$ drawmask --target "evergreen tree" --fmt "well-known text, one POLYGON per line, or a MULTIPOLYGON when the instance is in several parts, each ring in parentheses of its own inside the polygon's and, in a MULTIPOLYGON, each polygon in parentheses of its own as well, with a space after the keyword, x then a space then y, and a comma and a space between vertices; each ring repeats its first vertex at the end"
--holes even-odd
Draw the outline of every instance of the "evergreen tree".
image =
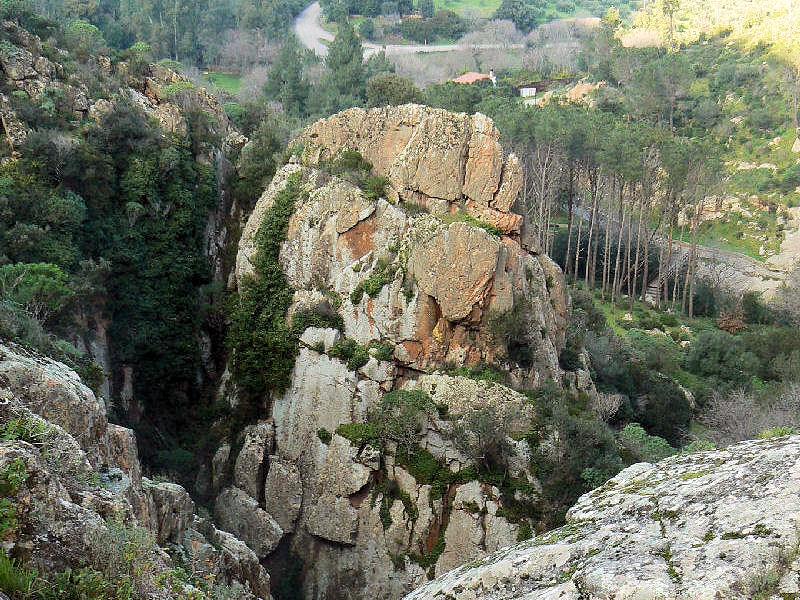
POLYGON ((533 6, 524 0, 503 0, 500 6, 495 13, 493 18, 501 20, 509 20, 513 22, 519 30, 527 33, 537 26, 542 19, 543 15, 541 9, 533 6))
POLYGON ((339 23, 338 34, 329 47, 325 64, 328 70, 319 87, 319 93, 312 97, 314 105, 314 112, 318 114, 329 114, 352 106, 363 105, 367 73, 363 61, 363 50, 359 39, 350 21, 344 20, 339 23))
POLYGON ((287 113, 296 116, 306 115, 306 104, 309 93, 309 85, 303 74, 304 52, 293 34, 287 40, 270 72, 265 88, 265 93, 271 98, 279 101, 287 113))

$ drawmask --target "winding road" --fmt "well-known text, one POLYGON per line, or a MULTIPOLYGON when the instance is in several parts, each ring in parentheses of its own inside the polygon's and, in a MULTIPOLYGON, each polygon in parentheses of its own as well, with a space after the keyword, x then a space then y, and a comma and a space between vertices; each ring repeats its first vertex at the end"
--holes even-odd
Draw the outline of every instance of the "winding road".
MULTIPOLYGON (((324 57, 327 53, 327 43, 331 42, 335 36, 321 26, 321 7, 318 1, 307 6, 296 18, 293 27, 294 31, 302 45, 313 51, 319 56, 324 57)), ((435 44, 427 45, 415 44, 381 45, 369 42, 362 42, 365 57, 384 51, 388 55, 445 52, 464 49, 478 49, 523 48, 522 44, 504 45, 479 45, 481 46, 454 44, 435 44)))

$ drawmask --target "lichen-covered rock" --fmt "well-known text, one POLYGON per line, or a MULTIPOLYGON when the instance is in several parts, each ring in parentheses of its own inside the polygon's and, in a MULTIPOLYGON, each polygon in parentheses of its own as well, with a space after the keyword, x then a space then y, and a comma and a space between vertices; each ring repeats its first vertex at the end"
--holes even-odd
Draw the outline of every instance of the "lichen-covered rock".
POLYGON ((283 535, 283 531, 273 518, 260 507, 257 501, 240 488, 230 487, 223 490, 216 499, 215 506, 215 514, 216 520, 220 527, 232 533, 245 542, 256 554, 260 558, 265 557, 275 549, 283 535))
POLYGON ((448 525, 445 531, 445 549, 436 565, 436 573, 441 574, 465 563, 512 544, 517 541, 519 527, 498 516, 499 502, 499 489, 483 485, 476 480, 457 487, 448 525))
POLYGON ((303 484, 299 470, 293 463, 282 459, 276 455, 269 456, 269 468, 264 487, 265 509, 274 519, 284 532, 292 532, 302 506, 303 490, 303 484))
POLYGON ((83 384, 77 374, 65 365, 19 349, 2 346, 0 350, 0 379, 4 388, 10 391, 25 407, 49 421, 60 426, 78 441, 94 468, 99 468, 112 462, 108 443, 108 425, 104 405, 87 386, 83 384))
POLYGON ((182 536, 194 519, 194 503, 184 488, 179 485, 168 482, 156 482, 143 478, 143 488, 151 503, 150 516, 151 520, 150 529, 156 533, 156 541, 162 545, 169 541, 177 541, 182 536))
POLYGON ((343 150, 357 150, 374 166, 377 172, 389 178, 393 196, 449 212, 451 207, 466 200, 468 212, 509 233, 519 231, 522 217, 508 212, 522 185, 522 174, 515 156, 504 157, 499 141, 499 133, 490 119, 482 114, 469 115, 409 104, 404 106, 369 109, 351 109, 319 121, 306 130, 296 141, 304 146, 303 163, 316 166, 335 157, 343 150))
MULTIPOLYGON (((286 316, 291 321, 304 310, 341 319, 342 329, 312 327, 301 333, 288 390, 269 398, 268 409, 275 426, 274 448, 268 459, 263 502, 253 493, 225 491, 217 501, 216 512, 228 512, 231 503, 252 514, 219 519, 260 555, 262 538, 250 538, 234 524, 270 516, 285 534, 279 550, 265 561, 285 561, 284 551, 303 561, 304 597, 352 598, 397 598, 436 573, 478 558, 516 540, 521 526, 508 509, 514 493, 462 477, 476 471, 474 459, 455 447, 454 427, 478 411, 496 411, 512 435, 532 427, 535 416, 529 399, 504 386, 440 374, 444 368, 495 365, 509 372, 512 383, 526 389, 562 376, 557 357, 563 345, 568 301, 562 274, 549 258, 523 249, 517 235, 520 216, 510 212, 523 181, 518 160, 504 156, 491 120, 411 105, 366 111, 357 108, 316 123, 298 138, 304 152, 277 172, 246 223, 237 252, 236 279, 239 286, 258 274, 254 267, 259 229, 287 185, 297 193, 278 261, 295 296, 286 316), (429 480, 407 464, 392 444, 364 443, 354 435, 390 391, 423 390, 446 415, 430 414, 421 420, 418 443, 420 460, 437 462, 439 480, 429 480), (349 177, 327 167, 344 150, 358 150, 390 184, 385 198, 366 193, 349 177), (342 355, 341 347, 347 345, 357 356, 342 355)), ((529 455, 521 452, 509 469, 533 492, 523 501, 536 504, 538 484, 527 467, 529 455)), ((241 461, 224 446, 217 462, 241 461)))
POLYGON ((565 526, 452 571, 408 595, 407 600, 609 599, 616 598, 717 600, 791 595, 797 592, 800 509, 797 502, 800 492, 800 436, 769 440, 744 442, 720 451, 674 456, 654 465, 645 463, 631 466, 599 488, 583 496, 569 512, 565 526))
POLYGON ((246 427, 242 435, 244 439, 242 447, 237 456, 234 467, 234 485, 248 493, 251 497, 258 498, 264 481, 266 470, 265 462, 272 449, 274 435, 272 422, 264 420, 246 427))
POLYGON ((331 301, 319 289, 342 301, 337 309, 345 324, 344 335, 363 344, 381 340, 395 346, 394 360, 402 365, 420 371, 431 371, 446 364, 475 366, 481 363, 503 364, 521 387, 534 387, 542 381, 559 377, 558 355, 564 341, 567 301, 562 277, 548 257, 529 254, 511 237, 499 238, 468 222, 446 223, 434 215, 408 213, 383 199, 367 200, 363 192, 351 184, 317 170, 290 164, 280 171, 257 204, 242 234, 237 260, 237 277, 239 282, 252 273, 256 234, 267 211, 290 177, 300 177, 304 195, 298 198, 281 255, 281 263, 300 306, 307 308, 331 301), (362 207, 355 211, 358 221, 341 216, 355 205, 362 207), (528 349, 523 356, 514 349, 522 346, 528 349))
POLYGON ((34 67, 34 58, 32 53, 27 49, 23 47, 19 47, 9 43, 0 44, 0 66, 8 78, 16 81, 34 77, 38 74, 34 67))
POLYGON ((107 422, 104 405, 67 366, 12 345, 0 344, 0 476, 5 482, 0 496, 13 507, 13 519, 4 521, 4 550, 47 576, 69 568, 78 569, 87 565, 112 577, 122 565, 129 565, 138 598, 166 600, 175 597, 160 580, 172 577, 176 566, 195 557, 197 548, 204 547, 203 561, 194 563, 197 577, 213 576, 214 581, 238 589, 238 600, 269 599, 269 578, 257 558, 240 541, 208 525, 201 534, 192 499, 181 486, 166 482, 153 482, 142 477, 133 431, 107 422), (176 547, 189 536, 194 540, 178 563, 173 562, 176 547), (171 555, 157 544, 168 545, 171 555))

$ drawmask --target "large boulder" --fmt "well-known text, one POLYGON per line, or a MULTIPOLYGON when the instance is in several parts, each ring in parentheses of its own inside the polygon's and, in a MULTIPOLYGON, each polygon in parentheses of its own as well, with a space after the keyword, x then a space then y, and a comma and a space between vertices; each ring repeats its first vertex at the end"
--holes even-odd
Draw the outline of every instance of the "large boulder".
POLYGON ((341 300, 338 310, 345 323, 344 335, 364 344, 379 340, 395 345, 394 359, 401 365, 419 371, 430 371, 447 364, 459 366, 494 362, 511 371, 517 385, 534 387, 544 380, 559 377, 558 354, 564 342, 567 306, 563 277, 547 256, 530 254, 512 237, 499 237, 472 222, 457 220, 406 210, 403 203, 393 204, 381 197, 370 201, 358 187, 316 169, 290 164, 278 172, 256 206, 245 227, 237 254, 237 281, 253 273, 258 227, 291 177, 298 181, 304 193, 297 199, 280 259, 290 285, 296 290, 297 306, 305 308, 331 302, 319 290, 341 300))
POLYGON ((791 598, 800 593, 800 562, 798 556, 800 513, 800 436, 744 442, 723 450, 671 457, 657 464, 635 464, 599 488, 583 496, 568 513, 566 526, 451 571, 407 596, 407 600, 603 599, 607 598, 676 599, 708 599, 791 598))
POLYGON ((216 521, 224 529, 234 534, 245 542, 256 554, 260 558, 265 557, 275 549, 283 536, 283 531, 270 515, 260 508, 258 502, 241 489, 235 487, 231 487, 223 490, 216 499, 215 510, 216 521))

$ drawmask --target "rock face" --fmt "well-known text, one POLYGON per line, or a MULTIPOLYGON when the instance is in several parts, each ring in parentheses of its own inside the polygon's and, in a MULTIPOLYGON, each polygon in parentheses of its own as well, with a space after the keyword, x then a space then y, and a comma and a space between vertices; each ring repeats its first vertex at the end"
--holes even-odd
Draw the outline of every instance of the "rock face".
POLYGON ((522 172, 519 160, 512 154, 504 158, 499 141, 499 133, 490 119, 481 114, 469 115, 415 105, 365 110, 354 108, 315 123, 296 141, 304 147, 302 158, 304 163, 316 166, 333 158, 343 150, 356 150, 391 182, 391 196, 431 208, 433 212, 447 213, 463 204, 470 215, 490 223, 507 233, 518 232, 523 217, 509 212, 522 186, 522 172))
POLYGON ((532 255, 510 237, 498 237, 469 222, 449 222, 434 215, 409 213, 402 203, 395 205, 384 199, 368 200, 358 187, 315 169, 292 164, 282 168, 258 203, 245 228, 238 251, 237 279, 252 273, 256 233, 276 194, 286 186, 289 177, 300 177, 307 194, 298 204, 289 223, 289 237, 280 255, 283 268, 296 293, 297 307, 310 308, 329 303, 331 294, 341 305, 337 310, 345 322, 344 335, 363 344, 382 340, 395 345, 394 360, 401 365, 422 372, 446 365, 497 364, 512 372, 518 385, 534 388, 541 381, 559 376, 558 355, 563 343, 567 306, 560 272, 548 257, 532 255), (360 292, 377 281, 383 286, 369 293, 360 292), (528 348, 524 357, 514 353, 517 346, 528 348))
POLYGON ((275 437, 254 452, 249 429, 220 449, 215 458, 216 511, 222 523, 235 510, 249 512, 230 519, 230 530, 241 535, 259 555, 267 551, 266 566, 279 578, 282 564, 303 564, 304 597, 334 599, 397 598, 437 574, 515 542, 530 526, 508 509, 516 503, 536 505, 538 482, 529 471, 525 445, 512 439, 515 418, 526 431, 534 422, 536 409, 526 397, 502 385, 441 373, 443 369, 491 364, 511 373, 509 382, 524 389, 561 376, 557 358, 563 345, 568 301, 561 272, 549 258, 522 249, 517 234, 520 217, 510 212, 522 179, 517 160, 503 155, 496 130, 490 120, 411 105, 380 110, 350 110, 314 124, 298 138, 303 153, 281 169, 261 197, 243 230, 235 269, 238 284, 253 276, 257 234, 280 192, 290 184, 299 190, 278 259, 295 296, 288 315, 304 310, 341 317, 342 329, 309 328, 302 333, 289 388, 266 402, 275 437), (515 482, 528 493, 524 498, 477 479, 475 462, 453 442, 456 430, 478 411, 489 411, 510 426, 505 444, 521 449, 509 467, 515 482), (422 419, 413 458, 428 465, 427 472, 396 448, 360 442, 347 432, 366 421, 388 392, 421 392, 437 407, 422 419), (367 194, 349 176, 329 167, 346 150, 356 150, 373 165, 373 175, 388 178, 387 198, 367 194), (233 523, 254 523, 248 529, 262 528, 267 514, 281 532, 279 542, 263 534, 251 539, 233 523), (365 358, 356 364, 334 351, 345 343, 360 346, 365 358), (233 477, 220 476, 232 468, 233 477))
POLYGON ((411 593, 406 600, 592 599, 621 598, 654 599, 791 598, 800 593, 799 533, 800 436, 745 442, 723 450, 672 457, 657 464, 634 464, 601 487, 583 496, 567 515, 567 524, 563 527, 455 570, 411 593))
POLYGON ((269 598, 269 578, 253 552, 229 534, 220 531, 194 514, 194 503, 182 486, 165 482, 154 482, 142 477, 133 431, 107 422, 104 404, 65 365, 30 353, 18 347, 0 344, 0 475, 2 500, 15 508, 15 518, 4 532, 3 546, 14 556, 28 561, 41 572, 47 574, 88 565, 111 576, 108 572, 124 564, 122 536, 140 536, 136 531, 147 530, 137 560, 147 567, 135 571, 134 585, 141 598, 174 598, 173 592, 161 581, 177 564, 159 545, 170 549, 171 555, 198 560, 204 576, 239 590, 237 598, 269 598))
POLYGON ((2 119, 3 133, 12 153, 26 140, 29 130, 17 116, 13 106, 12 97, 17 94, 26 102, 39 103, 45 94, 60 94, 78 119, 87 116, 90 107, 88 87, 75 77, 68 75, 62 65, 53 62, 43 55, 42 40, 10 21, 3 21, 0 25, 0 36, 4 40, 0 47, 0 72, 8 89, 13 90, 10 95, 0 94, 0 115, 2 119))

